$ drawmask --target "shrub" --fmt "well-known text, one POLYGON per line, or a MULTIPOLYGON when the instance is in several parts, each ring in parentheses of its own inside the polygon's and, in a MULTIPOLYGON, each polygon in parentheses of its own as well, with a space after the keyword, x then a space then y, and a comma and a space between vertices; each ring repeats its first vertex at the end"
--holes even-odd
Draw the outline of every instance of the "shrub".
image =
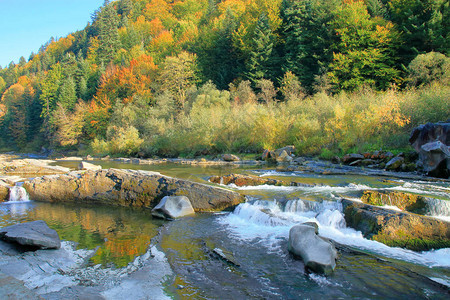
POLYGON ((410 85, 415 86, 425 85, 430 83, 436 80, 442 81, 444 84, 449 83, 450 77, 450 58, 443 54, 436 52, 428 52, 430 53, 422 54, 418 55, 408 66, 408 80, 410 85))

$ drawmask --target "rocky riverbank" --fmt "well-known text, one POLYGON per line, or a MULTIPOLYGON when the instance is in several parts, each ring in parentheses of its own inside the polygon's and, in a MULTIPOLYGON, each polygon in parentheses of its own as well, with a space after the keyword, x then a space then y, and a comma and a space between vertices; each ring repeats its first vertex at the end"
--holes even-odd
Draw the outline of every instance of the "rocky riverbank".
POLYGON ((28 192, 32 200, 51 202, 74 202, 120 206, 154 208, 164 196, 187 196, 196 212, 219 211, 231 208, 244 201, 244 197, 238 193, 226 189, 169 177, 155 172, 129 170, 109 169, 108 170, 86 171, 74 171, 66 174, 45 176, 36 178, 30 181, 26 181, 23 186, 28 192))

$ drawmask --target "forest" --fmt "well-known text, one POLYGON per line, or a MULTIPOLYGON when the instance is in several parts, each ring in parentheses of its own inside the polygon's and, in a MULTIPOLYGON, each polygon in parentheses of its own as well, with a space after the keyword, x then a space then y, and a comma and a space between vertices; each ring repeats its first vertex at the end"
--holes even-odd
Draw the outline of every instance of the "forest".
POLYGON ((450 116, 450 9, 448 0, 126 0, 107 1, 92 16, 92 20, 84 29, 57 39, 52 38, 40 48, 38 52, 0 69, 0 147, 1 151, 40 152, 47 148, 62 153, 150 157, 190 157, 223 153, 254 153, 286 145, 295 145, 298 155, 319 155, 324 158, 343 153, 384 149, 399 151, 405 149, 411 129, 420 124, 447 120, 450 116))

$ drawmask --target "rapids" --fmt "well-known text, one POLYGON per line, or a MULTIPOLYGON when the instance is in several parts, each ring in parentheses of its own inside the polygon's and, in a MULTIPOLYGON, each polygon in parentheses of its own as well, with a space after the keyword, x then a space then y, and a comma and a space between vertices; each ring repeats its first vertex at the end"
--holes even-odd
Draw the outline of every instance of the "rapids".
MULTIPOLYGON (((207 184, 209 176, 236 173, 249 174, 316 185, 312 187, 244 186, 227 186, 247 196, 247 201, 230 212, 211 214, 200 214, 170 222, 152 219, 150 212, 146 210, 79 205, 41 203, 28 200, 17 190, 14 202, 0 203, 0 227, 25 221, 44 220, 65 240, 77 243, 77 251, 84 249, 92 252, 85 262, 67 274, 80 290, 96 291, 105 297, 113 299, 126 294, 140 297, 144 291, 159 289, 169 298, 194 299, 237 299, 260 298, 266 299, 381 298, 448 299, 450 288, 450 249, 421 252, 392 247, 364 238, 360 231, 347 227, 339 200, 343 196, 357 200, 363 190, 386 190, 410 192, 428 197, 427 215, 445 219, 449 217, 450 185, 445 181, 434 182, 370 176, 346 175, 321 175, 303 172, 279 172, 275 170, 246 167, 198 167, 168 164, 147 166, 96 162, 106 167, 144 169, 207 184), (327 277, 305 272, 302 262, 293 258, 287 251, 287 240, 290 227, 305 221, 318 223, 320 235, 333 241, 340 252, 335 273, 327 277), (149 266, 151 260, 164 271, 159 278, 149 266), (155 286, 148 280, 159 280, 155 286), (217 253, 226 253, 227 259, 217 253), (88 281, 92 287, 84 287, 88 281)), ((62 290, 51 295, 56 299, 68 290, 62 290)), ((60 164, 66 167, 74 167, 77 163, 65 162, 60 164)))

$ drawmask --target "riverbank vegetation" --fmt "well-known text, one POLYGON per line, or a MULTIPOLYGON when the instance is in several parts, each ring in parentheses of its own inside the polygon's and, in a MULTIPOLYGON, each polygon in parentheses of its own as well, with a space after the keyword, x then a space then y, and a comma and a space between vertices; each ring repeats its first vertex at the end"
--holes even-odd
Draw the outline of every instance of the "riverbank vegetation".
POLYGON ((93 16, 92 24, 81 30, 43 45, 38 53, 0 70, 0 145, 3 150, 40 151, 42 147, 65 151, 75 151, 100 155, 179 156, 212 155, 225 152, 250 153, 292 144, 301 155, 321 155, 324 159, 343 152, 383 149, 405 149, 411 129, 419 124, 448 120, 450 113, 449 3, 443 0, 411 1, 385 0, 272 0, 199 0, 121 0, 105 3, 93 16))

